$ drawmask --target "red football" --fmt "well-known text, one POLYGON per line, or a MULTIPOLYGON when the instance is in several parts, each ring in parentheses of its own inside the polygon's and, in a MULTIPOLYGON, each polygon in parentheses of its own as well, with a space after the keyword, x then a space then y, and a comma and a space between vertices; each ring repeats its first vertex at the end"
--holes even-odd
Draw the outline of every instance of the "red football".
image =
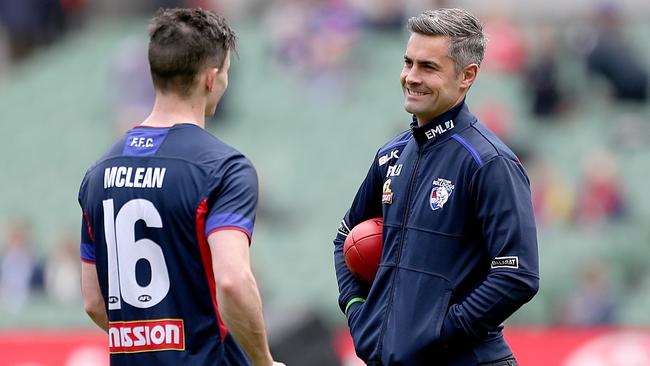
POLYGON ((383 218, 373 218, 360 223, 351 230, 344 243, 344 256, 346 264, 352 273, 358 278, 369 284, 373 282, 379 266, 382 252, 382 230, 383 218))

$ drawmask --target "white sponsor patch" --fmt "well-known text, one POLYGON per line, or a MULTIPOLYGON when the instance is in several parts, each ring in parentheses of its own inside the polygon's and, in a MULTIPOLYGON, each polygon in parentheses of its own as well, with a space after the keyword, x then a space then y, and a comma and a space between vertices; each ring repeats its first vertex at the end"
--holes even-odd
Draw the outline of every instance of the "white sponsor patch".
POLYGON ((386 177, 396 177, 400 175, 401 173, 402 168, 402 164, 398 164, 400 165, 393 165, 389 166, 387 172, 386 177))
POLYGON ((504 257, 495 257, 491 263, 491 267, 492 269, 497 268, 519 268, 519 265, 518 256, 506 256, 504 257))
POLYGON ((122 353, 165 351, 173 350, 176 351, 181 351, 185 350, 185 336, 183 319, 157 319, 155 320, 129 321, 118 321, 109 323, 109 349, 111 354, 122 353))
POLYGON ((399 150, 395 149, 397 150, 392 150, 391 152, 384 155, 379 158, 379 166, 382 166, 394 158, 395 159, 399 158, 399 150))
POLYGON ((345 220, 342 220, 340 224, 338 229, 338 233, 342 235, 347 237, 350 231, 349 227, 346 223, 345 220))
POLYGON ((427 139, 431 139, 454 128, 455 126, 453 120, 449 120, 441 124, 437 125, 433 128, 425 132, 425 137, 426 135, 427 139))

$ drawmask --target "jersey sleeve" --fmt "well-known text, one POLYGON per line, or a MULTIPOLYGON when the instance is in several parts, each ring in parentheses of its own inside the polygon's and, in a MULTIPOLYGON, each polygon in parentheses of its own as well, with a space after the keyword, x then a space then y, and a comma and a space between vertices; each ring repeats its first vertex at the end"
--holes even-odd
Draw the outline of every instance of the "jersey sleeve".
POLYGON ((355 226, 365 220, 382 216, 381 195, 382 183, 382 179, 376 157, 360 187, 357 192, 351 206, 341 222, 334 240, 334 261, 339 291, 339 305, 344 314, 349 302, 356 298, 365 298, 369 291, 369 287, 358 279, 351 273, 346 264, 343 252, 343 248, 345 240, 350 230, 355 226))
POLYGON ((208 214, 206 220, 205 233, 206 237, 218 230, 237 230, 246 234, 250 241, 252 237, 258 200, 258 179, 255 169, 249 161, 242 157, 230 163, 225 169, 220 184, 210 192, 208 202, 208 214))
POLYGON ((78 201, 82 210, 82 215, 80 235, 80 259, 85 262, 94 264, 96 262, 94 236, 93 238, 92 228, 87 211, 84 206, 85 198, 86 178, 83 179, 79 192, 78 201))
POLYGON ((88 263, 96 263, 95 252, 95 246, 93 238, 90 234, 90 227, 87 222, 85 213, 81 223, 80 258, 81 260, 88 263))
POLYGON ((520 307, 531 299, 538 290, 539 278, 538 249, 534 216, 528 178, 519 162, 499 156, 485 164, 475 173, 471 185, 472 196, 476 206, 475 210, 490 260, 488 277, 462 301, 451 306, 444 320, 442 331, 442 338, 445 342, 458 337, 465 338, 482 339, 491 331, 498 329, 503 322, 520 307))

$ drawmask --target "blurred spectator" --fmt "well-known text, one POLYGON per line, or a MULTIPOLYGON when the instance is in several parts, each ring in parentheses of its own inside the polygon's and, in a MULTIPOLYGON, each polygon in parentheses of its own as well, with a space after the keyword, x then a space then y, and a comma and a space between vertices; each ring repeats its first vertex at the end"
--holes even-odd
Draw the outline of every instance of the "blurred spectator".
POLYGON ((622 114, 616 118, 615 123, 616 127, 612 132, 612 145, 618 148, 633 150, 640 150, 649 145, 650 141, 650 132, 648 124, 648 119, 639 111, 630 110, 629 112, 622 114))
POLYGON ((618 218, 624 215, 625 211, 624 196, 623 191, 624 187, 620 182, 620 177, 616 161, 610 152, 602 150, 593 152, 588 157, 584 169, 583 177, 579 187, 575 213, 576 219, 580 224, 594 225, 598 225, 610 220, 618 218))
MULTIPOLYGON (((350 5, 358 11, 361 16, 365 27, 375 31, 380 31, 384 30, 391 31, 403 31, 405 23, 405 12, 408 0, 349 0, 350 5)), ((412 12, 413 15, 418 14, 417 12, 412 12)))
POLYGON ((86 0, 0 0, 0 25, 4 27, 8 35, 10 52, 12 61, 20 61, 29 56, 38 46, 51 43, 65 31, 68 12, 75 12, 79 10, 86 0))
POLYGON ((538 32, 539 36, 540 44, 537 48, 540 53, 531 61, 526 74, 526 82, 528 91, 532 99, 532 106, 531 110, 533 115, 541 117, 553 117, 557 115, 566 104, 560 86, 558 72, 557 48, 551 28, 545 27, 538 32))
POLYGON ((8 36, 0 23, 0 79, 4 75, 10 64, 10 58, 9 41, 8 36))
POLYGON ((405 11, 404 11, 406 18, 422 13, 423 11, 435 9, 440 8, 450 8, 457 7, 452 0, 406 0, 405 11))
POLYGON ((87 16, 85 12, 89 0, 59 0, 62 9, 63 15, 63 21, 65 30, 75 29, 83 25, 84 21, 87 16))
POLYGON ((614 293, 612 291, 606 266, 601 262, 597 260, 592 260, 581 267, 578 288, 572 292, 567 301, 563 304, 562 311, 560 315, 560 322, 564 324, 586 326, 609 324, 613 322, 615 318, 616 305, 614 293))
POLYGON ((309 30, 309 38, 310 60, 306 76, 313 99, 319 101, 341 98, 345 91, 350 76, 347 72, 346 64, 348 55, 358 40, 360 23, 356 13, 348 7, 344 0, 327 0, 314 9, 309 30))
POLYGON ((287 70, 294 70, 300 72, 304 71, 305 66, 308 62, 308 48, 306 36, 308 19, 310 10, 309 3, 297 0, 276 0, 268 9, 266 16, 271 44, 272 57, 277 64, 287 70), (291 21, 286 21, 286 19, 291 19, 291 21))
POLYGON ((258 19, 262 16, 268 3, 272 1, 262 0, 187 0, 187 7, 199 7, 212 10, 222 14, 234 24, 236 24, 243 20, 258 19))
POLYGON ((496 99, 488 98, 475 108, 475 113, 481 122, 498 136, 503 141, 508 142, 512 134, 512 110, 500 99, 496 99))
POLYGON ((518 73, 525 67, 527 55, 526 45, 523 33, 521 27, 515 22, 505 9, 494 9, 492 15, 485 17, 485 23, 484 27, 488 38, 488 46, 485 52, 484 61, 482 67, 486 70, 507 73, 518 73))
POLYGON ((112 69, 112 81, 115 86, 112 94, 113 100, 113 108, 115 115, 115 129, 116 135, 120 135, 134 126, 141 123, 148 115, 154 103, 155 96, 148 63, 147 48, 144 39, 136 38, 127 38, 118 47, 117 53, 112 69))
POLYGON ((536 219, 540 227, 550 224, 559 223, 565 223, 570 221, 573 206, 574 198, 566 182, 559 173, 555 170, 554 166, 540 156, 533 156, 525 165, 530 175, 532 199, 536 219))
POLYGON ((266 17, 270 30, 272 52, 275 60, 287 72, 301 76, 306 83, 307 93, 315 100, 321 102, 341 98, 345 91, 346 83, 349 78, 345 64, 348 56, 358 39, 360 28, 359 17, 344 0, 311 0, 307 1, 287 0, 279 0, 278 4, 270 7, 266 17))
POLYGON ((61 303, 78 303, 80 297, 80 287, 75 285, 80 283, 80 274, 79 245, 76 236, 65 233, 50 254, 45 267, 45 288, 46 292, 52 299, 61 303))
POLYGON ((593 30, 590 39, 589 46, 586 51, 586 60, 588 68, 592 73, 604 77, 610 84, 613 89, 615 97, 619 100, 638 101, 646 101, 648 93, 648 73, 643 63, 634 52, 624 37, 621 25, 623 21, 620 16, 620 11, 618 3, 613 1, 601 1, 597 7, 593 30))
POLYGON ((11 310, 18 311, 27 303, 32 291, 32 282, 36 273, 38 272, 38 262, 32 250, 31 235, 29 231, 29 225, 25 220, 15 219, 10 225, 3 253, 0 260, 0 302, 8 305, 11 310))

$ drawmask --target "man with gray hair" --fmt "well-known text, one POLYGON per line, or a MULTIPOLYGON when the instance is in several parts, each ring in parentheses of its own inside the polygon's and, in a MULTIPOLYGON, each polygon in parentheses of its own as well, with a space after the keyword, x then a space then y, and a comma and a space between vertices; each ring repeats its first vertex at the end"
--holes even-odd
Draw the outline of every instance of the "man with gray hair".
POLYGON ((357 354, 369 365, 510 365, 518 365, 502 334, 503 322, 537 293, 539 281, 537 238, 528 178, 520 162, 510 149, 472 115, 465 102, 466 94, 476 79, 487 43, 481 24, 473 15, 461 9, 437 9, 409 19, 408 28, 411 34, 407 44, 400 79, 405 99, 405 110, 413 115, 411 127, 379 148, 369 170, 340 226, 334 242, 334 256, 340 294, 339 306, 346 315, 357 354), (346 265, 342 246, 351 228, 368 219, 383 217, 383 242, 381 262, 373 282, 369 284, 355 277, 346 265))

